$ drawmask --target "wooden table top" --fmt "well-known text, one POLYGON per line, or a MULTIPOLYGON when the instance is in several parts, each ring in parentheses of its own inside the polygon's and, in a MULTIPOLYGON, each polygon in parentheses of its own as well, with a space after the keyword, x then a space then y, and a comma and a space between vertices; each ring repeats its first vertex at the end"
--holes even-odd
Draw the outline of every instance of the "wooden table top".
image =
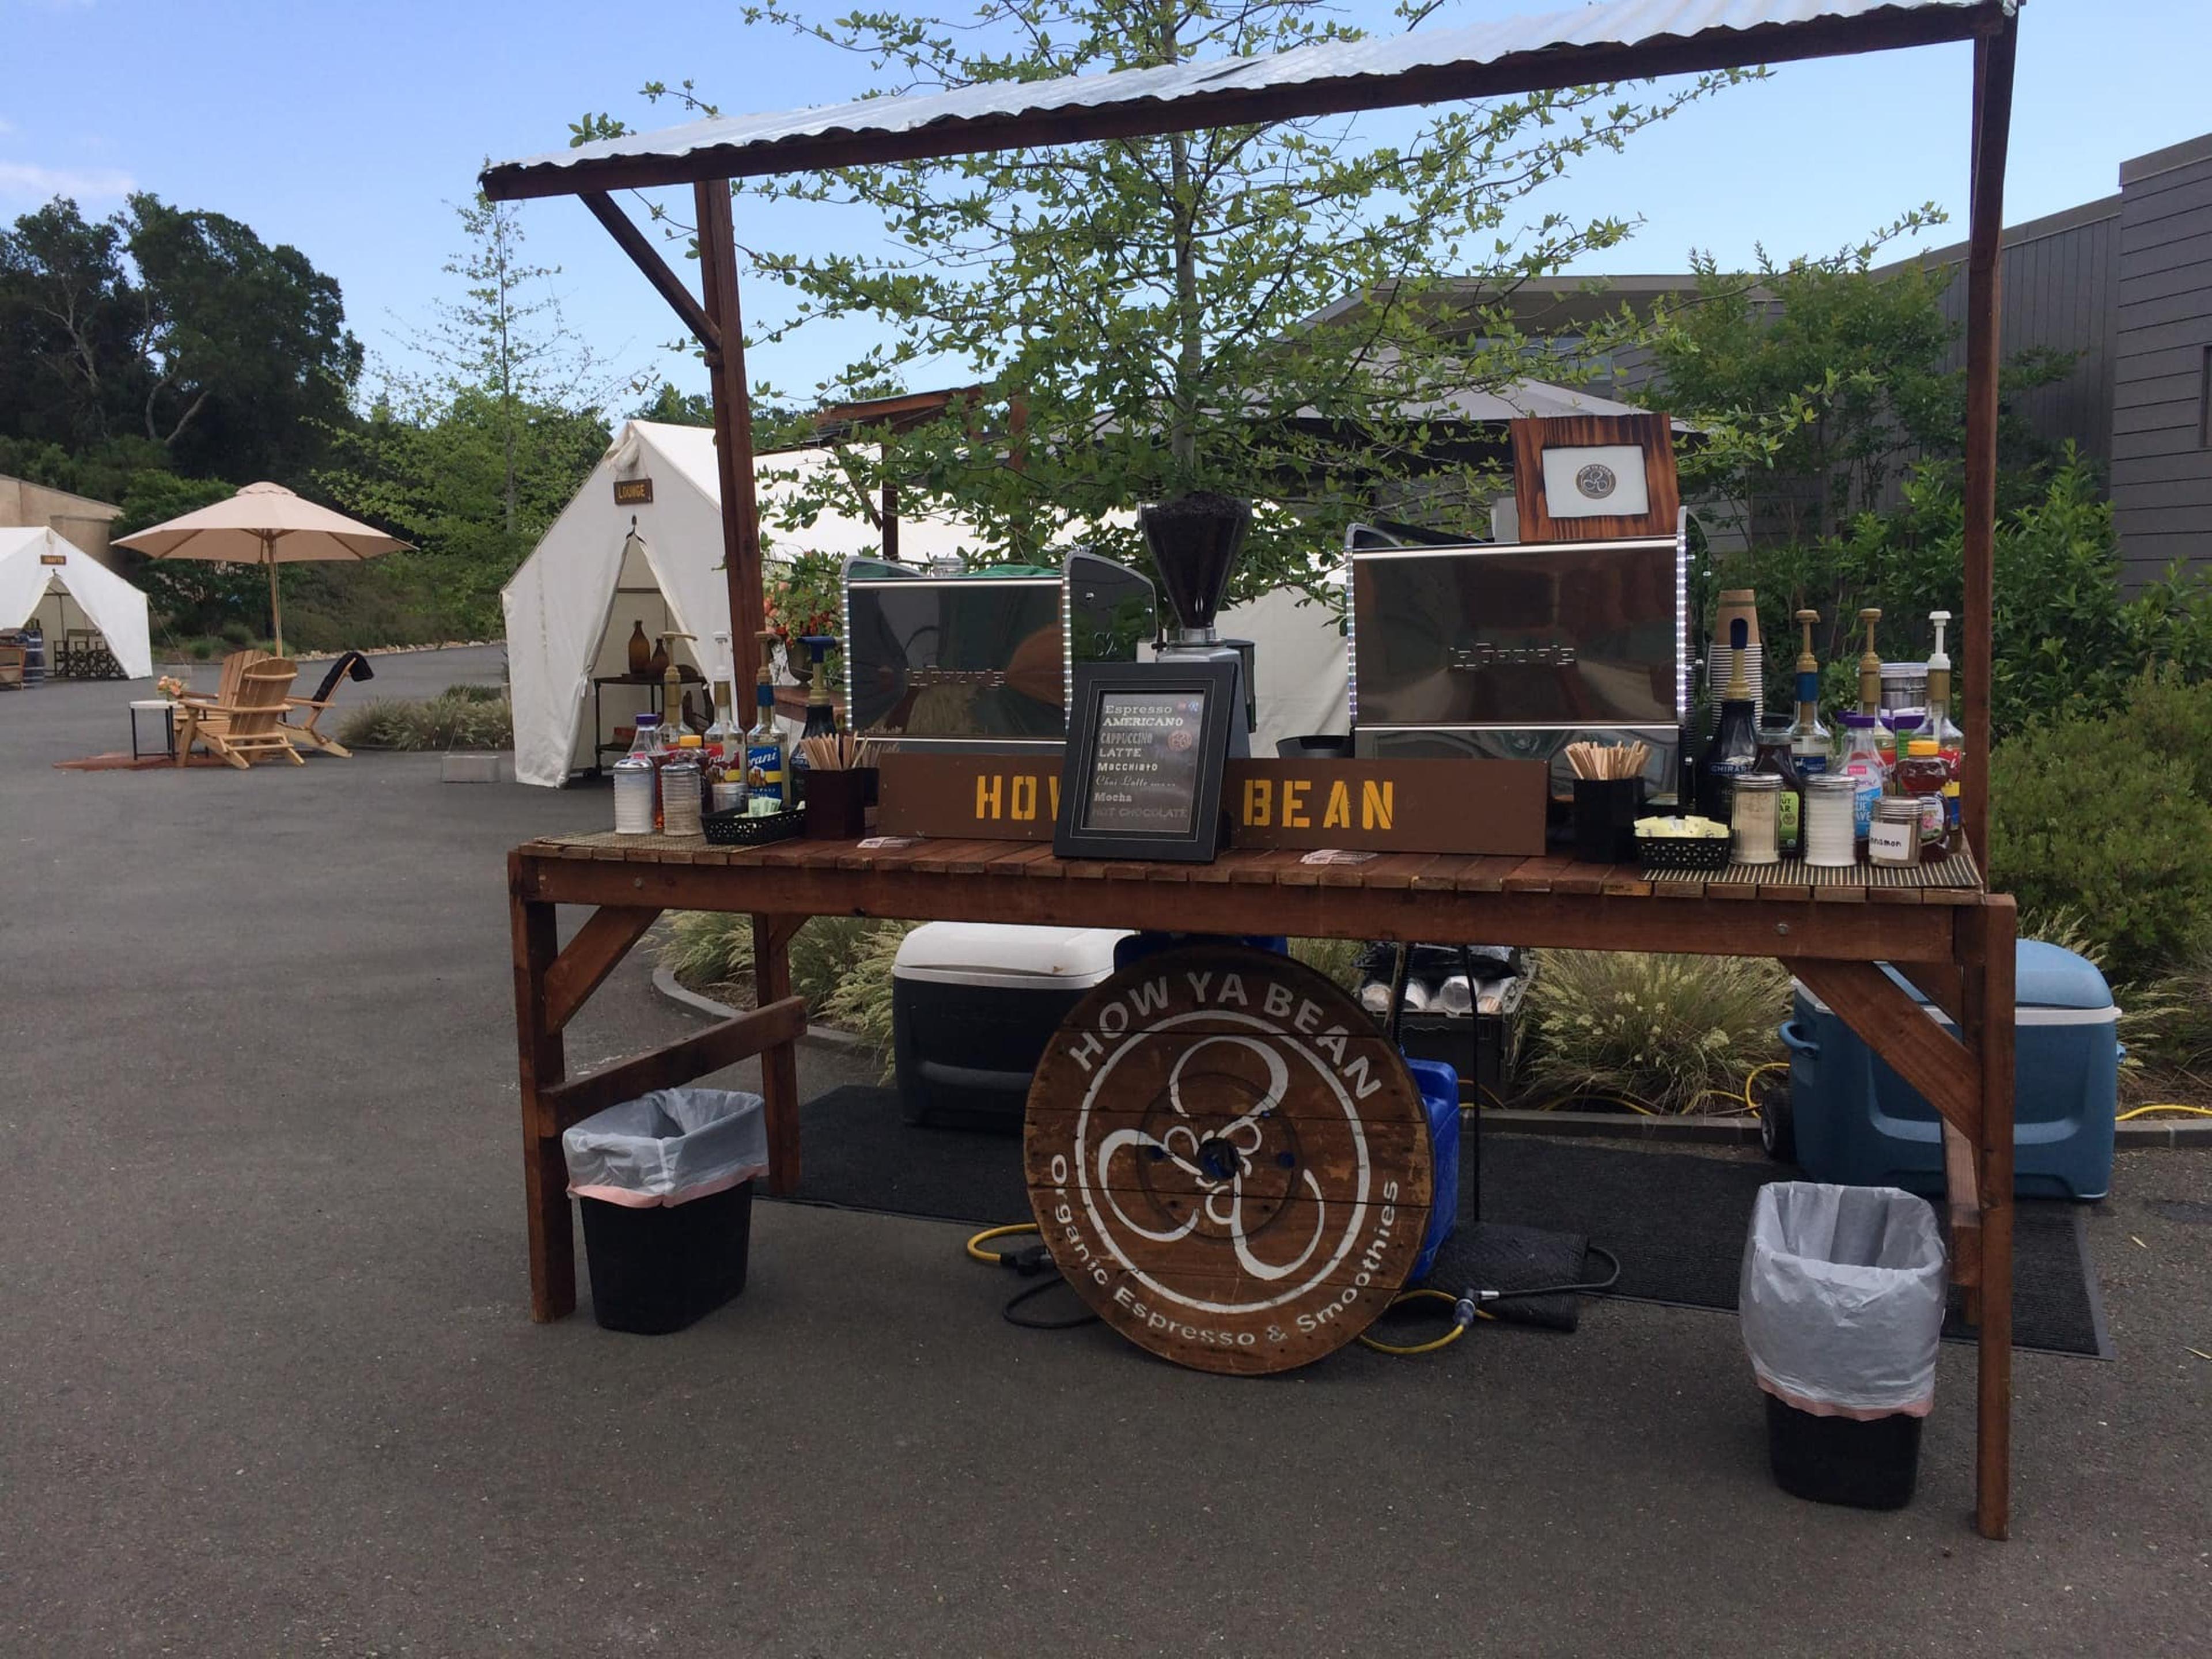
POLYGON ((1982 902, 1983 884, 1971 855, 1960 851, 1936 864, 1903 868, 1820 869, 1794 860, 1766 866, 1735 866, 1708 875, 1651 872, 1640 866, 1583 863, 1560 854, 1530 858, 1416 854, 1378 854, 1358 863, 1309 864, 1302 851, 1228 850, 1210 864, 1058 860, 1048 843, 882 837, 888 844, 795 839, 758 848, 717 847, 698 836, 631 836, 602 833, 539 838, 518 849, 523 858, 764 869, 993 876, 1023 880, 1370 890, 1382 892, 1550 894, 1898 905, 1972 905, 1982 902))

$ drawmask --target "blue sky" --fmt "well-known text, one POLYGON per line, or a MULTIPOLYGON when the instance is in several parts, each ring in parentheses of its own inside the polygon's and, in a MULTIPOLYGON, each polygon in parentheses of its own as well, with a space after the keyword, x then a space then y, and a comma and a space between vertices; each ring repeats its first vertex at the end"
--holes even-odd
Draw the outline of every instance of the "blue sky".
MULTIPOLYGON (((568 123, 586 110, 612 110, 639 125, 666 124, 635 96, 646 80, 689 77, 732 112, 838 100, 865 90, 863 64, 744 23, 731 0, 671 0, 635 8, 564 0, 0 0, 0 37, 12 65, 0 88, 0 216, 10 219, 60 191, 104 215, 131 188, 244 219, 268 240, 293 242, 343 284, 350 324, 374 353, 392 354, 448 283, 439 268, 458 240, 450 204, 466 197, 480 161, 562 147, 568 123)), ((1957 46, 1779 68, 1772 80, 1727 93, 1640 139, 1624 157, 1597 159, 1538 201, 1572 212, 1642 216, 1646 226, 1590 270, 1677 270, 1693 244, 1741 263, 1759 241, 1779 256, 1831 250, 1929 198, 1953 211, 1941 241, 1963 236, 1969 50, 1957 46)), ((2120 161, 2212 131, 2204 65, 2212 60, 2212 6, 2201 0, 2033 0, 2025 9, 2007 216, 2016 222, 2113 191, 2120 161)), ((526 206, 531 253, 563 270, 556 283, 568 321, 605 358, 702 386, 697 366, 660 349, 676 333, 672 317, 578 204, 554 199, 526 206)), ((741 239, 805 252, 857 228, 816 209, 740 204, 741 239)), ((827 345, 756 353, 754 373, 801 389, 835 364, 827 345)), ((1459 0, 1444 21, 1550 9, 1546 0, 1459 0)), ((1382 14, 1381 0, 1346 0, 1349 17, 1382 14)), ((822 0, 826 13, 850 11, 852 0, 822 0)))

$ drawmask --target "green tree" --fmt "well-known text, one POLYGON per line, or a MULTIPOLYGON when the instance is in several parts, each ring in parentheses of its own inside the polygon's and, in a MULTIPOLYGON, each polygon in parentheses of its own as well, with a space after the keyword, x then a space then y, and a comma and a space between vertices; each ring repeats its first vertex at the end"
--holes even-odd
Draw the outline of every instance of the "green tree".
MULTIPOLYGON (((1440 279, 1475 276, 1500 297, 1518 280, 1620 240, 1626 222, 1532 210, 1531 196, 1583 154, 1612 149, 1729 78, 1722 76, 1647 97, 1603 86, 1565 89, 1431 114, 1406 144, 1375 143, 1340 117, 761 179, 744 187, 767 199, 846 203, 882 220, 890 253, 757 254, 757 269, 793 294, 793 320, 761 336, 862 319, 881 339, 818 391, 825 397, 860 396, 917 374, 988 381, 982 404, 895 439, 883 460, 871 433, 852 452, 870 491, 886 469, 915 500, 951 501, 981 524, 989 556, 1024 555, 1073 520, 1103 550, 1140 558, 1137 538, 1107 514, 1195 488, 1295 502, 1257 527, 1239 580, 1242 592, 1316 580, 1345 524, 1398 482, 1484 501, 1486 466, 1436 442, 1450 398, 1557 362, 1513 330, 1502 305, 1447 315, 1440 279), (1355 323, 1309 329, 1304 319, 1346 295, 1368 296, 1355 323)), ((866 9, 827 22, 811 9, 772 0, 746 13, 849 52, 879 74, 878 92, 959 88, 1265 53, 1361 34, 1311 0, 992 0, 958 21, 866 9)), ((646 90, 711 110, 690 82, 646 90)), ((1397 8, 1398 25, 1417 27, 1435 7, 1425 0, 1397 8)), ((597 115, 578 124, 579 140, 619 127, 597 115)))
POLYGON ((354 424, 335 434, 330 464, 317 480, 339 506, 386 526, 416 545, 395 570, 420 572, 435 594, 444 631, 477 638, 501 630, 497 593, 603 454, 611 435, 602 410, 623 384, 605 373, 563 325, 551 281, 559 270, 528 262, 516 209, 478 197, 457 208, 465 245, 442 265, 459 291, 434 302, 428 322, 404 337, 416 366, 383 363, 375 398, 354 424))
POLYGON ((248 477, 299 477, 319 459, 329 429, 344 420, 364 357, 360 342, 344 327, 340 286, 291 246, 268 246, 248 226, 219 213, 178 210, 143 192, 130 198, 128 242, 146 301, 142 344, 149 374, 138 411, 143 434, 167 447, 183 471, 248 477))
POLYGON ((528 262, 518 204, 492 202, 480 193, 456 209, 466 241, 441 269, 461 281, 459 297, 435 301, 429 324, 410 337, 413 349, 436 366, 435 374, 404 387, 407 402, 447 404, 461 414, 468 431, 480 435, 488 422, 501 461, 496 494, 504 530, 512 536, 524 524, 539 428, 550 410, 603 405, 614 387, 585 346, 566 328, 551 282, 561 269, 528 262))
POLYGON ((98 442, 113 433, 141 394, 146 368, 140 343, 144 301, 126 264, 126 226, 121 217, 88 223, 73 200, 59 197, 0 232, 0 435, 74 449, 98 442))
POLYGON ((633 418, 652 422, 702 427, 713 424, 712 399, 705 393, 683 392, 672 382, 662 380, 649 397, 633 411, 633 418))
POLYGON ((344 419, 362 361, 360 343, 345 330, 340 288, 295 247, 267 246, 249 227, 220 214, 177 210, 143 192, 107 221, 87 222, 74 202, 61 198, 21 217, 0 238, 0 435, 59 446, 80 458, 106 449, 103 465, 121 475, 149 465, 187 475, 295 480, 318 459, 325 432, 344 419))
POLYGON ((603 455, 611 434, 597 409, 572 410, 556 404, 514 404, 493 387, 465 386, 444 391, 443 401, 381 402, 334 439, 333 464, 317 481, 339 506, 388 527, 414 544, 416 551, 386 556, 424 573, 439 599, 444 630, 465 638, 495 635, 503 629, 497 594, 603 455))
MULTIPOLYGON (((1657 311, 1643 335, 1658 372, 1644 400, 1694 423, 1698 435, 1680 453, 1684 492, 1720 537, 1720 550, 1700 553, 1692 569, 1692 605, 1704 617, 1717 588, 1749 586, 1759 592, 1770 698, 1786 703, 1798 608, 1821 612, 1815 643, 1841 701, 1851 698, 1862 605, 1885 610, 1877 641, 1893 657, 1917 657, 1929 650, 1928 609, 1961 611, 1958 519, 1966 385, 1944 298, 1954 270, 1919 261, 1875 270, 1874 254, 1898 237, 1941 220, 1931 204, 1836 255, 1726 274, 1697 253, 1695 295, 1657 311)), ((2018 356, 2002 368, 1999 506, 2016 548, 2059 545, 2075 570, 2118 568, 2092 471, 2069 459, 2054 481, 2055 455, 2030 433, 2010 406, 2020 393, 2064 374, 2069 356, 2037 350, 2018 356), (2062 519, 2069 531, 2056 541, 2028 528, 2062 519)), ((2014 714, 2041 705, 2031 694, 2008 702, 2014 714)), ((1966 672, 1960 629, 1949 647, 1966 672)), ((2116 589, 2104 608, 2118 613, 2116 589)))

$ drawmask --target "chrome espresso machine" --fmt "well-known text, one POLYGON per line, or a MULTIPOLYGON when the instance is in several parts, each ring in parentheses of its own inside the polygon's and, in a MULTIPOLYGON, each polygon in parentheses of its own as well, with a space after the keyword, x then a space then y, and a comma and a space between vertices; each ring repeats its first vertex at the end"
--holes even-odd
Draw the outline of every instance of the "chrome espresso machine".
POLYGON ((1572 741, 1638 739, 1651 746, 1646 781, 1654 797, 1677 792, 1691 693, 1686 520, 1678 510, 1674 535, 1503 544, 1414 544, 1359 526, 1347 536, 1352 717, 1357 757, 1535 758, 1551 761, 1553 798, 1571 797, 1572 776, 1561 752, 1572 741))
POLYGON ((1066 714, 1076 661, 1133 661, 1157 636, 1156 592, 1147 578, 1111 560, 1080 550, 1067 554, 1060 568, 1005 566, 973 570, 921 567, 862 557, 847 561, 842 574, 844 690, 849 728, 903 750, 1056 751, 1066 738, 1066 714))

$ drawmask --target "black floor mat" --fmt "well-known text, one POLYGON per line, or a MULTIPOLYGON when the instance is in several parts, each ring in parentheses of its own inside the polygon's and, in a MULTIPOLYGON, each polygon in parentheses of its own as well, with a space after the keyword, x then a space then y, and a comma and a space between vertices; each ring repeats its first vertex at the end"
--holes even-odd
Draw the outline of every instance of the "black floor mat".
MULTIPOLYGON (((1583 1236, 1620 1258, 1620 1296, 1677 1305, 1733 1310, 1744 1237, 1758 1187, 1794 1172, 1771 1163, 1601 1146, 1558 1137, 1492 1133, 1482 1139, 1482 1218, 1583 1236)), ((1030 1218, 1018 1135, 1011 1127, 918 1127, 903 1122, 895 1091, 848 1085, 802 1106, 803 1178, 795 1200, 988 1225, 1030 1218)), ((2078 1206, 2057 1200, 2023 1200, 2015 1210, 2015 1346, 2052 1352, 2110 1357, 2092 1279, 2078 1206)), ((1431 1280, 1452 1289, 1456 1257, 1448 1243, 1431 1280)), ((1945 1334, 1962 1335, 1955 1314, 1945 1334)))

